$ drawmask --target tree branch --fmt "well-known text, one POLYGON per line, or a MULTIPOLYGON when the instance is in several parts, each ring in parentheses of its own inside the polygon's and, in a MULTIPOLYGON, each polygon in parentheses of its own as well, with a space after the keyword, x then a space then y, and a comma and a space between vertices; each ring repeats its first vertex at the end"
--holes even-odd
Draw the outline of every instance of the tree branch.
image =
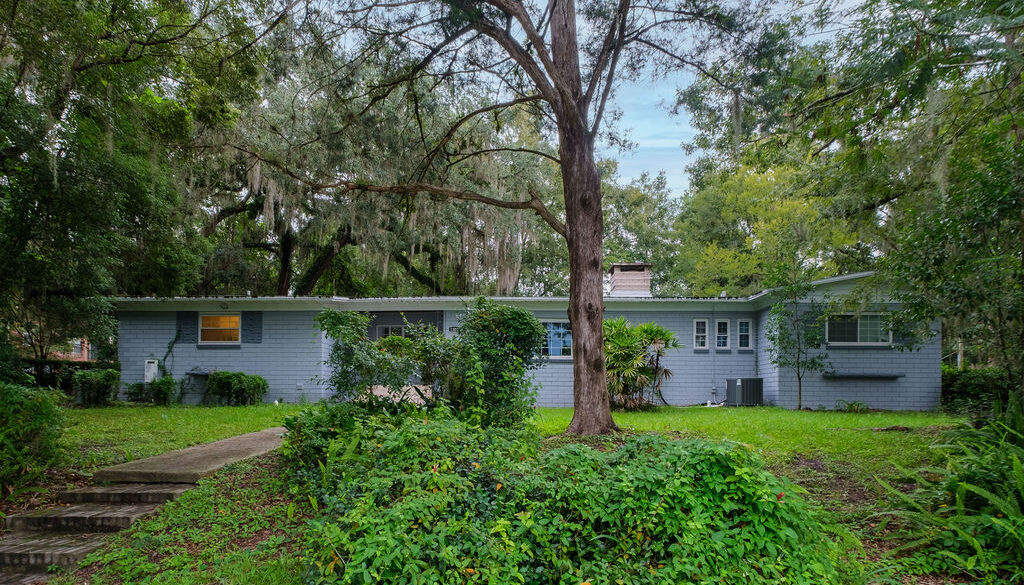
POLYGON ((484 149, 464 154, 447 165, 449 168, 458 164, 474 156, 496 152, 516 152, 532 154, 548 159, 557 164, 560 164, 560 159, 550 154, 537 150, 525 148, 519 148, 506 147, 502 148, 492 148, 484 149))
POLYGON ((541 100, 540 96, 535 95, 533 96, 527 96, 488 106, 470 112, 458 120, 450 127, 448 131, 438 142, 431 151, 429 151, 417 168, 415 172, 416 180, 422 181, 435 158, 454 137, 460 127, 467 122, 479 115, 493 111, 510 107, 520 104, 541 100))
MULTIPOLYGON (((506 30, 498 27, 481 16, 476 8, 467 4, 465 0, 451 0, 451 5, 456 7, 471 19, 474 28, 494 41, 505 50, 512 59, 521 66, 537 87, 541 95, 555 107, 562 107, 562 101, 561 93, 557 90, 548 76, 551 70, 546 73, 547 64, 544 69, 536 62, 527 50, 506 30)), ((538 56, 542 56, 542 63, 550 63, 550 57, 544 56, 543 43, 537 48, 538 56)), ((500 9, 505 9, 492 3, 500 9)))
MULTIPOLYGON (((618 32, 614 35, 616 39, 611 54, 611 60, 605 82, 601 100, 596 110, 594 120, 590 130, 591 134, 596 134, 601 122, 611 90, 617 66, 625 40, 626 18, 629 10, 630 0, 620 0, 619 11, 617 15, 618 21, 618 32)), ((600 69, 595 69, 591 83, 592 87, 596 87, 595 82, 600 76, 600 69)), ((587 103, 590 102, 591 95, 588 87, 587 103)))
POLYGON ((508 201, 487 196, 478 193, 458 190, 420 182, 416 182, 399 185, 376 185, 361 183, 348 179, 327 183, 314 181, 296 172, 280 162, 262 156, 258 153, 237 145, 232 145, 232 148, 248 154, 277 169, 284 174, 317 191, 327 191, 336 190, 342 193, 357 192, 368 192, 405 195, 412 195, 426 193, 444 198, 478 202, 501 208, 531 210, 538 214, 549 226, 562 236, 566 237, 566 226, 546 206, 534 192, 529 199, 524 201, 508 201))

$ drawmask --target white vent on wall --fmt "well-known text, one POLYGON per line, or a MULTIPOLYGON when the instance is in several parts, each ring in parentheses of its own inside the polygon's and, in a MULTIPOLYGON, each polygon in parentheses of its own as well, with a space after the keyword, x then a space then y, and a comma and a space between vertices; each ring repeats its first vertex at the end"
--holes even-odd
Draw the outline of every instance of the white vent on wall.
POLYGON ((156 380, 158 372, 158 360, 145 360, 144 369, 144 383, 150 383, 156 380))

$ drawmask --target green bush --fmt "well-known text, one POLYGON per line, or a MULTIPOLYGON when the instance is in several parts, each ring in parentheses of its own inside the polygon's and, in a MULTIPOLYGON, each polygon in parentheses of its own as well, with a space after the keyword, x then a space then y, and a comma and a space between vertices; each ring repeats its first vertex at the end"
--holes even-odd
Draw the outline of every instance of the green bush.
POLYGON ((993 422, 980 429, 964 428, 947 433, 938 447, 947 454, 945 468, 926 468, 916 475, 915 480, 920 487, 908 495, 883 482, 883 486, 902 503, 902 509, 892 513, 912 525, 916 538, 905 547, 916 552, 913 567, 924 572, 944 571, 959 572, 985 579, 986 584, 999 577, 1012 584, 1024 580, 1024 516, 1024 435, 999 422, 993 422), (918 562, 930 556, 942 557, 941 565, 918 562))
POLYGON ((675 349, 681 347, 674 332, 654 323, 645 323, 633 326, 623 317, 604 321, 603 329, 608 387, 611 402, 614 406, 627 410, 637 410, 654 405, 656 400, 663 404, 667 404, 661 394, 662 381, 672 376, 672 372, 660 363, 668 349, 675 349))
POLYGON ((369 415, 363 405, 352 402, 322 402, 286 418, 284 424, 287 431, 286 439, 281 449, 282 455, 292 471, 298 473, 308 469, 316 469, 319 462, 325 458, 332 442, 340 436, 351 432, 358 421, 369 415))
POLYGON ((75 372, 73 376, 73 385, 78 401, 85 406, 104 406, 109 404, 118 397, 120 381, 120 371, 113 369, 103 370, 80 370, 75 372))
POLYGON ((156 380, 148 384, 140 382, 129 385, 126 392, 126 397, 129 401, 139 403, 152 403, 156 405, 168 405, 175 401, 178 397, 179 383, 171 377, 167 376, 156 380))
POLYGON ((455 584, 472 582, 541 584, 626 583, 633 585, 673 583, 835 583, 839 580, 830 558, 836 551, 792 485, 764 471, 757 457, 741 447, 696 440, 678 441, 655 435, 630 438, 621 449, 602 453, 577 444, 539 455, 539 440, 525 430, 473 427, 452 417, 378 416, 343 417, 314 465, 305 464, 305 478, 317 496, 320 513, 307 530, 306 557, 322 582, 455 584))
POLYGON ((169 376, 155 380, 150 385, 150 400, 156 405, 168 405, 175 399, 179 385, 175 379, 169 376))
POLYGON ((0 334, 0 383, 5 383, 30 386, 35 384, 33 377, 25 372, 25 364, 18 354, 10 340, 9 336, 5 334, 0 334))
POLYGON ((215 397, 220 403, 234 406, 251 405, 260 403, 263 397, 267 393, 269 386, 266 380, 260 376, 246 374, 242 372, 219 371, 209 374, 207 381, 207 391, 209 395, 215 397))
POLYGON ((0 471, 0 497, 7 497, 15 493, 16 489, 41 475, 45 470, 59 455, 59 440, 62 430, 62 415, 59 407, 61 396, 54 391, 34 389, 0 382, 0 471))
POLYGON ((528 373, 541 364, 541 351, 546 341, 546 332, 542 324, 531 312, 524 309, 498 304, 481 296, 462 317, 458 327, 458 337, 479 358, 484 384, 483 392, 479 396, 481 410, 484 416, 481 424, 511 427, 520 425, 532 416, 535 402, 535 387, 528 373))
POLYGON ((528 311, 500 305, 482 298, 462 317, 456 338, 448 338, 431 325, 407 325, 407 337, 388 337, 375 342, 368 339, 367 332, 371 318, 368 314, 327 310, 316 317, 319 325, 334 341, 328 361, 332 369, 328 382, 336 399, 357 401, 394 410, 394 405, 373 395, 372 388, 379 385, 388 388, 393 399, 400 402, 417 397, 428 409, 443 405, 463 418, 485 426, 517 426, 532 416, 534 388, 528 372, 538 365, 545 332, 539 321, 528 311), (416 386, 429 386, 430 393, 423 392, 416 386))
POLYGON ((33 385, 41 387, 51 387, 62 391, 69 395, 73 395, 76 391, 74 376, 78 371, 111 369, 120 370, 120 364, 116 361, 81 361, 49 358, 45 359, 23 358, 22 363, 32 374, 34 381, 33 385))
POLYGON ((375 402, 371 388, 375 386, 383 386, 389 389, 393 395, 400 398, 405 395, 410 379, 415 374, 415 363, 401 350, 389 353, 366 336, 372 316, 366 313, 326 310, 317 315, 317 324, 333 341, 327 361, 331 368, 331 374, 327 381, 335 400, 375 402))
POLYGON ((483 364, 476 350, 459 337, 450 338, 445 336, 432 325, 412 325, 407 328, 408 338, 390 337, 381 340, 379 344, 385 352, 399 359, 406 357, 411 358, 420 385, 430 387, 429 398, 424 401, 428 408, 435 408, 440 405, 448 407, 460 418, 473 420, 477 423, 486 425, 492 422, 491 414, 487 409, 485 394, 487 387, 485 383, 483 364))
POLYGON ((968 416, 974 419, 991 419, 994 414, 994 406, 998 400, 1005 406, 1011 387, 1005 370, 998 368, 960 369, 942 365, 941 406, 944 411, 955 415, 968 416))

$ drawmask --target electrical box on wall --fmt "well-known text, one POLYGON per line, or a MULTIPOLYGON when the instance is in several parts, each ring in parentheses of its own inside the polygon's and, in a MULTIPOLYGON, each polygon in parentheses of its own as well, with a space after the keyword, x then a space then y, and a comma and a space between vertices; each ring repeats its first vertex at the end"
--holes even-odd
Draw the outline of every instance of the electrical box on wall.
POLYGON ((146 360, 144 366, 144 383, 151 383, 157 379, 158 371, 158 360, 146 360))

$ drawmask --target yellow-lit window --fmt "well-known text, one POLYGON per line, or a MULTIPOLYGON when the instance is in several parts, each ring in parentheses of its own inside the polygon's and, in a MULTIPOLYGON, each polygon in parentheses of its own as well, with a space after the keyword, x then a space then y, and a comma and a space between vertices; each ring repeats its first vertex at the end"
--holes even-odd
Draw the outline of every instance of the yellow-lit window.
POLYGON ((200 315, 200 326, 199 339, 200 343, 240 343, 240 315, 200 315))

